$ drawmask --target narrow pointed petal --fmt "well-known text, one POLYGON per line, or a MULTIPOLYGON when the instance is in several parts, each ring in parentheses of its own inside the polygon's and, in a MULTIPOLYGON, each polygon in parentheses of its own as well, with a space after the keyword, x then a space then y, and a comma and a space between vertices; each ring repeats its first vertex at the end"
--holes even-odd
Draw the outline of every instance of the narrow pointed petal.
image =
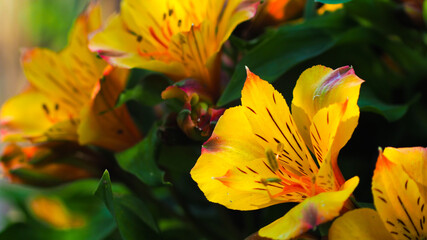
POLYGON ((384 225, 380 217, 376 211, 372 209, 365 208, 361 208, 346 213, 342 216, 335 220, 329 230, 329 240, 339 240, 343 239, 352 240, 377 240, 379 239, 384 240, 391 240, 393 239, 391 235, 387 230, 384 225))
POLYGON ((331 220, 338 216, 343 206, 358 184, 359 180, 358 177, 354 177, 346 182, 339 191, 321 193, 313 197, 307 199, 290 210, 286 215, 265 227, 259 230, 259 236, 275 239, 290 239, 296 237, 309 230, 314 228, 320 224, 331 220))
MULTIPOLYGON (((389 156, 385 155, 393 151, 384 152, 384 154, 380 151, 372 183, 372 190, 374 199, 374 203, 379 214, 386 227, 395 239, 421 239, 427 236, 427 229, 425 225, 426 212, 425 205, 425 198, 419 188, 417 182, 412 179, 405 171, 402 165, 389 160, 389 156)), ((391 154, 390 158, 393 159, 397 154, 391 154)), ((408 159, 394 159, 403 162, 408 159)))
POLYGON ((258 141, 264 148, 277 149, 278 144, 283 144, 283 150, 279 154, 280 156, 279 161, 285 169, 289 166, 299 171, 301 175, 313 176, 317 168, 302 138, 299 133, 285 100, 281 94, 274 89, 272 85, 258 77, 247 69, 247 78, 242 93, 242 107, 254 133, 258 137, 258 141))
POLYGON ((309 127, 316 113, 321 109, 335 103, 343 103, 348 99, 347 111, 343 117, 336 135, 336 139, 333 148, 332 158, 336 158, 339 151, 346 143, 351 136, 358 122, 359 110, 357 102, 359 95, 360 86, 363 81, 355 75, 354 71, 350 66, 343 67, 333 70, 324 66, 318 65, 304 71, 298 80, 293 93, 294 97, 292 103, 292 113, 302 136, 311 150, 314 151, 310 137, 310 132, 309 127))

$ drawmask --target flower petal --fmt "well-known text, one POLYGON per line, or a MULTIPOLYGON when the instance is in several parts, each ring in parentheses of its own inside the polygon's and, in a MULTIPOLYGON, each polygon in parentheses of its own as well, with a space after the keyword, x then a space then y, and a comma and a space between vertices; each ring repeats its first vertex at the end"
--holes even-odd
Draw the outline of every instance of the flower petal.
POLYGON ((54 139, 61 140, 76 140, 77 136, 75 132, 76 130, 76 121, 71 117, 74 110, 66 105, 62 105, 53 101, 44 94, 32 88, 26 91, 9 99, 1 108, 0 117, 1 121, 0 126, 0 130, 2 141, 20 141, 29 140, 37 142, 54 139))
POLYGON ((277 203, 278 201, 272 200, 267 191, 265 186, 261 183, 261 178, 265 178, 276 177, 275 173, 271 171, 265 163, 266 160, 264 148, 259 144, 256 136, 252 133, 250 125, 245 116, 243 107, 239 106, 226 110, 224 114, 219 120, 210 139, 203 146, 201 156, 191 171, 191 175, 194 181, 196 181, 208 200, 225 206, 232 209, 243 210, 250 210, 257 209, 277 203))
POLYGON ((115 104, 119 95, 124 88, 129 72, 127 69, 114 69, 104 77, 104 79, 100 81, 100 85, 90 103, 82 109, 80 116, 81 122, 78 129, 79 141, 80 145, 85 145, 90 144, 103 147, 115 151, 120 151, 132 146, 141 139, 139 132, 132 120, 130 115, 125 105, 115 108, 115 104))
MULTIPOLYGON (((404 170, 402 164, 397 164, 389 160, 387 156, 380 151, 373 177, 372 188, 374 203, 379 214, 389 232, 397 239, 404 238, 413 239, 420 238, 420 236, 427 236, 427 229, 425 226, 425 196, 422 196, 417 184, 404 170)), ((406 161, 406 159, 399 159, 399 161, 406 161)), ((391 158, 397 155, 392 154, 391 158)), ((391 151, 387 151, 388 155, 391 151)))
POLYGON ((402 165, 403 169, 409 176, 413 180, 418 184, 422 196, 424 196, 424 199, 427 199, 426 191, 427 189, 427 177, 425 173, 427 172, 427 148, 420 147, 402 148, 396 148, 388 147, 384 149, 384 156, 386 156, 388 160, 397 164, 402 165))
POLYGON ((285 169, 289 167, 297 170, 300 176, 302 175, 313 176, 317 168, 304 142, 297 129, 285 100, 281 94, 274 89, 272 85, 258 77, 247 69, 247 78, 242 93, 242 106, 252 129, 253 133, 258 139, 258 143, 266 149, 276 150, 279 144, 283 144, 283 149, 279 155, 279 161, 285 169))
POLYGON ((376 211, 372 209, 364 208, 353 210, 348 212, 334 221, 329 231, 329 240, 339 240, 343 239, 354 240, 376 240, 380 239, 385 240, 391 240, 393 239, 391 235, 387 230, 382 222, 380 217, 376 211))
POLYGON ((298 80, 293 93, 294 97, 292 103, 292 114, 304 140, 312 151, 314 151, 310 137, 309 127, 316 113, 321 109, 335 103, 343 103, 348 99, 347 109, 337 132, 332 152, 332 159, 336 158, 340 149, 344 146, 351 136, 358 122, 359 113, 359 109, 357 105, 359 94, 360 85, 363 81, 354 74, 354 70, 348 66, 339 68, 335 70, 319 65, 304 71, 298 80))
POLYGON ((259 235, 262 237, 266 237, 274 239, 289 239, 298 236, 322 223, 324 223, 333 219, 338 216, 343 206, 358 184, 360 178, 354 177, 345 183, 339 191, 321 193, 313 197, 308 198, 303 202, 291 209, 286 215, 263 228, 259 230, 259 235))

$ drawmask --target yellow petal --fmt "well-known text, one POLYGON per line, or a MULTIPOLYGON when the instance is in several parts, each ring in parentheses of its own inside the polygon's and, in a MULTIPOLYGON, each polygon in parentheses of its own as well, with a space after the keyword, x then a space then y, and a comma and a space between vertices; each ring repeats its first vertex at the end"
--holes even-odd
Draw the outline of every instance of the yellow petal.
POLYGON ((422 195, 426 198, 425 192, 427 187, 427 177, 425 173, 427 172, 427 148, 420 147, 402 148, 396 148, 388 147, 384 149, 384 156, 386 156, 388 160, 397 164, 402 165, 404 171, 408 174, 410 178, 416 182, 419 186, 420 191, 423 191, 422 195))
POLYGON ((333 219, 338 216, 344 204, 350 196, 358 184, 359 180, 359 177, 354 177, 346 182, 339 191, 321 193, 313 197, 307 199, 293 208, 281 218, 259 230, 259 235, 262 237, 266 237, 274 239, 289 239, 298 236, 322 223, 324 223, 333 219))
POLYGON ((332 152, 332 158, 336 158, 339 151, 346 143, 349 139, 358 123, 359 109, 357 105, 357 101, 359 96, 360 85, 363 81, 355 75, 353 69, 349 67, 343 67, 333 70, 324 66, 318 65, 304 71, 298 80, 293 93, 292 109, 292 113, 302 136, 311 150, 314 151, 310 137, 310 126, 313 118, 318 111, 323 108, 335 103, 343 103, 348 99, 347 109, 337 132, 332 152))
POLYGON ((313 176, 317 168, 302 138, 299 133, 285 100, 281 94, 275 90, 271 84, 261 79, 256 75, 247 70, 248 76, 242 91, 242 106, 252 129, 253 133, 258 139, 258 143, 266 149, 277 149, 278 144, 283 144, 283 149, 280 154, 279 161, 286 170, 288 166, 299 171, 300 175, 313 176))
MULTIPOLYGON (((405 238, 412 239, 427 237, 427 230, 425 224, 425 199, 417 184, 405 171, 402 165, 390 161, 386 155, 380 152, 374 173, 372 185, 372 189, 375 206, 385 226, 395 239, 401 239, 405 238)), ((400 159, 397 161, 406 161, 406 159, 400 159)), ((391 154, 392 158, 397 155, 391 154)), ((389 154, 391 151, 387 151, 389 154)))
POLYGON ((60 199, 52 198, 42 196, 38 196, 30 200, 29 206, 33 214, 40 220, 50 225, 55 228, 59 229, 64 230, 72 228, 80 228, 87 224, 85 220, 82 216, 70 212, 60 199))
POLYGON ((14 98, 2 108, 2 124, 10 136, 9 140, 21 140, 25 138, 34 141, 59 140, 76 140, 77 136, 76 130, 81 109, 90 101, 92 91, 103 72, 106 63, 91 53, 87 47, 88 42, 87 38, 89 34, 100 26, 100 11, 99 4, 93 4, 88 7, 87 11, 81 14, 76 21, 71 31, 68 46, 62 51, 58 53, 45 49, 32 49, 24 51, 21 59, 24 72, 31 84, 31 94, 27 92, 14 98), (29 119, 33 120, 37 117, 39 123, 29 123, 29 119), (10 133, 17 133, 13 138, 10 133))
POLYGON ((94 6, 90 6, 87 11, 81 14, 76 21, 71 31, 69 41, 69 45, 62 51, 58 53, 45 49, 36 49, 26 50, 21 57, 22 67, 27 78, 32 84, 36 88, 46 94, 51 98, 73 107, 78 108, 84 105, 85 101, 89 99, 93 88, 101 76, 106 65, 103 61, 90 52, 87 46, 88 42, 87 38, 90 32, 99 27, 100 21, 100 12, 99 5, 94 6))
POLYGON ((81 122, 78 129, 79 141, 81 145, 91 144, 115 151, 120 151, 130 147, 141 139, 139 132, 132 120, 130 115, 125 105, 115 108, 115 104, 119 95, 125 86, 129 71, 124 69, 114 69, 100 81, 99 85, 100 89, 94 93, 95 95, 91 102, 81 110, 81 122))
POLYGON ((270 198, 267 191, 257 189, 266 187, 261 183, 255 183, 263 178, 276 177, 274 173, 270 171, 264 163, 265 159, 265 150, 258 142, 244 114, 243 107, 239 106, 226 110, 224 114, 219 120, 210 139, 203 145, 202 154, 191 171, 191 175, 194 181, 196 181, 208 200, 225 206, 232 209, 243 210, 250 210, 257 209, 277 203, 270 198))
POLYGON ((329 188, 335 189, 335 179, 337 179, 339 186, 345 182, 337 163, 337 157, 331 157, 336 155, 337 153, 333 152, 333 146, 337 140, 336 137, 341 121, 347 110, 348 100, 344 101, 346 102, 333 104, 318 111, 313 118, 310 128, 310 134, 312 145, 314 149, 314 154, 316 157, 321 170, 322 169, 324 161, 328 161, 328 164, 319 176, 321 175, 325 178, 319 179, 329 188), (333 173, 329 171, 333 169, 333 173))
POLYGON ((378 214, 375 210, 366 208, 358 209, 346 213, 342 216, 335 220, 329 230, 329 240, 340 240, 344 239, 353 240, 391 240, 393 239, 391 235, 385 227, 378 214))
POLYGON ((76 128, 77 122, 72 118, 73 110, 66 105, 61 105, 57 102, 52 101, 49 97, 31 87, 30 89, 10 99, 2 106, 0 115, 1 123, 1 133, 2 141, 18 141, 29 140, 38 142, 52 139, 67 140, 76 140, 76 128))
POLYGON ((215 93, 219 90, 219 59, 217 55, 223 44, 237 25, 253 16, 255 9, 255 1, 237 0, 212 0, 195 2, 190 0, 176 1, 144 1, 126 0, 122 1, 120 16, 113 18, 105 29, 94 36, 90 43, 90 48, 98 53, 111 64, 127 68, 138 67, 164 73, 176 81, 191 77, 196 79, 203 83, 215 93))

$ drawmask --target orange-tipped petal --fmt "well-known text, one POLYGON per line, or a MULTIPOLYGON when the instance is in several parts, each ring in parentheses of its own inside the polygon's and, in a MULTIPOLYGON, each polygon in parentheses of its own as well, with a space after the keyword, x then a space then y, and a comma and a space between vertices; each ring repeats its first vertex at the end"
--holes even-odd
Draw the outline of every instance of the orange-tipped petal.
POLYGON ((365 208, 361 208, 346 213, 342 216, 335 220, 329 230, 329 236, 328 236, 330 240, 340 240, 344 239, 353 240, 379 240, 377 239, 386 240, 392 240, 393 238, 391 234, 387 230, 382 222, 380 217, 376 211, 372 209, 365 208))
POLYGON ((424 161, 426 161, 425 154, 416 153, 417 151, 426 152, 424 148, 415 148, 414 151, 406 151, 409 156, 407 160, 403 154, 401 159, 394 159, 394 161, 388 160, 398 156, 395 152, 388 150, 383 153, 380 151, 375 170, 372 183, 372 189, 375 206, 385 226, 395 239, 405 238, 412 239, 421 238, 427 236, 427 229, 425 225, 425 191, 421 191, 417 182, 405 171, 401 162, 409 161, 415 159, 413 157, 418 155, 424 161))
POLYGON ((286 215, 263 228, 259 230, 259 235, 262 237, 266 237, 274 239, 290 239, 296 237, 309 230, 314 228, 320 224, 327 222, 338 216, 345 203, 352 193, 358 184, 359 180, 359 177, 354 177, 346 182, 339 191, 321 193, 313 197, 307 199, 290 210, 286 215))

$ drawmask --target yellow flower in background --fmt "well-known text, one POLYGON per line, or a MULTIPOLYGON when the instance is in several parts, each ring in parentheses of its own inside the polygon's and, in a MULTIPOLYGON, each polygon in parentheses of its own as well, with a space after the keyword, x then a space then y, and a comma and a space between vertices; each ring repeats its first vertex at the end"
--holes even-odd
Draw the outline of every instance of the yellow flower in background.
POLYGON ((378 158, 372 182, 372 191, 377 212, 371 209, 358 209, 347 213, 334 222, 329 232, 330 239, 364 239, 368 240, 381 239, 427 239, 426 215, 425 202, 427 198, 427 179, 425 176, 427 169, 427 148, 420 147, 404 148, 394 148, 388 147, 382 152, 381 150, 378 158))
POLYGON ((78 141, 82 144, 93 144, 117 151, 130 146, 140 138, 137 129, 133 125, 125 107, 114 109, 114 104, 127 78, 127 72, 120 70, 113 70, 101 59, 100 59, 88 49, 88 35, 100 27, 101 23, 100 9, 99 5, 92 4, 76 21, 70 34, 68 46, 58 54, 47 49, 35 48, 24 52, 21 59, 24 72, 30 83, 30 87, 22 93, 8 100, 2 107, 0 115, 1 123, 1 133, 3 141, 19 141, 28 140, 35 142, 58 140, 78 141))
POLYGON ((123 0, 120 14, 112 17, 106 27, 100 32, 94 35, 90 42, 90 48, 95 51, 112 65, 128 68, 142 68, 163 73, 177 81, 187 78, 194 78, 205 85, 214 95, 219 93, 220 84, 220 59, 218 54, 223 44, 238 24, 252 17, 255 13, 257 2, 253 0, 213 0, 199 1, 185 0, 181 1, 165 0, 147 0, 143 1, 123 0))
POLYGON ((209 200, 235 210, 253 210, 284 202, 302 202, 284 216, 259 231, 259 236, 277 239, 287 239, 297 236, 321 223, 331 220, 338 215, 358 183, 357 176, 344 183, 335 158, 352 134, 356 126, 359 113, 357 101, 362 80, 355 75, 352 68, 344 67, 335 70, 322 66, 315 66, 303 72, 298 80, 294 92, 293 108, 298 113, 292 116, 285 100, 270 84, 249 71, 242 93, 242 105, 227 110, 219 120, 210 139, 204 143, 201 155, 191 172, 192 177, 209 200), (309 148, 317 158, 316 162, 312 157, 309 148), (355 117, 356 125, 352 124, 355 117))
POLYGON ((72 228, 83 228, 86 224, 86 220, 81 216, 77 214, 72 212, 66 207, 62 201, 56 198, 41 196, 37 196, 30 200, 29 207, 35 217, 39 220, 47 224, 51 227, 61 230, 66 230, 72 228))

